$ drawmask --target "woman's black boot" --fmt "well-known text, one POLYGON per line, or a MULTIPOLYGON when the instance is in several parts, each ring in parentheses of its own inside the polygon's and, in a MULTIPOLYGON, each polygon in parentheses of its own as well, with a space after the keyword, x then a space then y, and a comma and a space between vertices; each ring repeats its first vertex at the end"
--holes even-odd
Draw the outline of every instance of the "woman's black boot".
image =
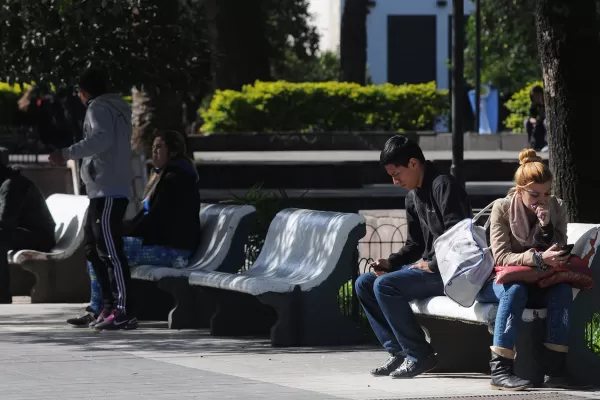
POLYGON ((520 391, 533 387, 533 383, 527 380, 522 379, 516 376, 513 371, 514 364, 514 360, 509 358, 504 357, 492 351, 492 357, 490 362, 491 372, 491 390, 520 391))
POLYGON ((543 357, 544 357, 543 362, 545 370, 544 385, 548 388, 557 388, 571 390, 588 390, 594 387, 590 385, 586 385, 580 382, 568 373, 566 359, 568 353, 555 351, 551 350, 544 346, 543 357))

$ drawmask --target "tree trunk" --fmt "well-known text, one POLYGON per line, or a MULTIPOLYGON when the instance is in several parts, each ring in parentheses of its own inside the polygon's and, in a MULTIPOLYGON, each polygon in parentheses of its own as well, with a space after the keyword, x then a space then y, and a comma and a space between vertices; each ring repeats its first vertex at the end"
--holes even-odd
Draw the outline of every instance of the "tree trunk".
POLYGON ((216 89, 228 89, 239 90, 244 85, 253 83, 257 80, 267 81, 271 79, 270 72, 268 43, 265 33, 265 16, 262 9, 262 0, 205 0, 204 5, 208 22, 209 40, 212 56, 212 66, 213 84, 216 89))
POLYGON ((600 136, 596 131, 596 117, 598 110, 600 91, 600 82, 596 77, 600 65, 596 58, 600 49, 596 16, 596 0, 536 0, 536 24, 539 50, 545 89, 546 119, 548 126, 550 165, 555 177, 554 190, 556 195, 566 201, 570 222, 600 223, 600 210, 595 192, 600 186, 600 177, 597 166, 597 153, 600 146, 600 136))
POLYGON ((177 92, 168 88, 161 88, 147 85, 140 90, 132 88, 132 125, 133 129, 132 146, 133 150, 140 150, 144 152, 149 157, 153 138, 153 134, 155 130, 175 130, 185 135, 182 96, 177 92))
POLYGON ((370 0, 346 0, 344 4, 341 27, 340 48, 340 81, 353 82, 363 85, 366 83, 367 45, 367 31, 366 22, 370 4, 370 0))

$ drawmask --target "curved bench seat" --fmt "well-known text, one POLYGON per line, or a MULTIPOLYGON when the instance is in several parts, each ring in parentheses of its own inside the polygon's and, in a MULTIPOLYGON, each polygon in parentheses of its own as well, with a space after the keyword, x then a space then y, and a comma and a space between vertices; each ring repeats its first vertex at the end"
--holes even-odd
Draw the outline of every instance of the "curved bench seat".
MULTIPOLYGON (((484 365, 475 358, 490 359, 486 344, 491 346, 491 338, 482 339, 473 329, 465 327, 463 323, 482 325, 487 325, 489 332, 493 334, 498 304, 476 302, 472 307, 466 308, 459 305, 446 296, 440 296, 412 302, 411 306, 438 352, 444 356, 440 363, 443 370, 455 372, 463 371, 460 366, 484 365), (471 357, 463 357, 468 352, 471 357), (444 319, 446 324, 440 323, 444 319)), ((574 302, 569 315, 572 332, 570 341, 569 362, 572 373, 588 382, 600 385, 600 375, 590 372, 600 370, 600 357, 596 355, 588 348, 585 337, 585 331, 592 314, 600 311, 600 292, 595 288, 584 292, 573 289, 574 302)), ((517 341, 517 360, 514 368, 521 377, 537 381, 543 375, 534 349, 535 345, 545 334, 545 324, 539 324, 548 317, 546 309, 525 309, 521 316, 522 322, 517 341)), ((597 286, 600 282, 600 258, 594 257, 600 247, 600 224, 568 224, 567 241, 575 245, 571 253, 588 259, 588 263, 597 286)))
MULTIPOLYGON (((158 314, 164 309, 164 304, 150 305, 154 300, 165 302, 161 296, 154 296, 156 287, 168 293, 176 305, 168 310, 169 327, 173 329, 198 328, 208 324, 201 311, 207 303, 206 298, 189 287, 188 276, 195 271, 224 271, 234 273, 243 267, 245 260, 245 246, 249 232, 253 224, 256 210, 253 206, 243 205, 201 204, 200 215, 201 234, 198 246, 186 267, 181 269, 165 266, 147 265, 131 266, 131 272, 132 278, 138 281, 136 287, 138 293, 134 293, 137 302, 143 304, 144 312, 158 310, 158 314)), ((149 314, 148 319, 164 318, 164 315, 149 314)))
POLYGON ((351 278, 358 242, 366 233, 365 220, 361 215, 297 209, 287 209, 278 213, 269 227, 263 247, 252 268, 239 274, 229 274, 220 272, 194 271, 189 278, 190 285, 202 286, 205 290, 213 289, 219 302, 218 312, 211 319, 211 334, 216 335, 225 335, 243 332, 250 334, 259 332, 260 328, 252 329, 259 321, 271 329, 271 341, 273 345, 304 345, 346 343, 358 341, 358 331, 350 320, 342 316, 336 299, 339 288, 351 278), (257 300, 278 314, 263 318, 250 311, 269 313, 252 301, 257 300))
POLYGON ((9 264, 17 265, 35 275, 36 282, 31 291, 31 303, 58 302, 84 302, 89 300, 89 284, 83 251, 84 232, 83 227, 89 202, 87 196, 82 196, 63 194, 53 194, 46 201, 47 205, 56 225, 55 230, 56 246, 48 253, 25 249, 17 251, 11 251, 7 254, 9 264))

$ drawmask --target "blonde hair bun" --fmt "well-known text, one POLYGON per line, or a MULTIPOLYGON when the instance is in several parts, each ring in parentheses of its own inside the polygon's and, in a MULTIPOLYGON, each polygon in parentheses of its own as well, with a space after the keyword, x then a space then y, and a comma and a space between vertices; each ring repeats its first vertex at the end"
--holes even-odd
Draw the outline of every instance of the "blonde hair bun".
POLYGON ((537 155, 536 151, 533 149, 526 149, 522 151, 521 151, 519 155, 520 166, 521 165, 522 165, 533 162, 541 162, 543 161, 541 157, 537 155))

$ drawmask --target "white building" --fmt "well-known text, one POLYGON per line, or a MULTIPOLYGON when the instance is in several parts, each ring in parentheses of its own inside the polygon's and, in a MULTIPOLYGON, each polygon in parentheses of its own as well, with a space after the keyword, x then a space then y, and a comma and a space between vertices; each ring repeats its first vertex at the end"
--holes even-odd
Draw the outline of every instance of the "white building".
MULTIPOLYGON (((451 58, 452 0, 376 0, 376 5, 372 8, 367 21, 367 59, 369 71, 374 83, 378 84, 388 82, 396 84, 436 81, 438 88, 449 89, 450 73, 448 62, 451 58)), ((315 17, 314 22, 321 35, 321 50, 337 51, 339 48, 341 19, 344 0, 310 0, 310 11, 315 17)), ((466 17, 473 11, 474 7, 472 0, 464 0, 466 17)))

